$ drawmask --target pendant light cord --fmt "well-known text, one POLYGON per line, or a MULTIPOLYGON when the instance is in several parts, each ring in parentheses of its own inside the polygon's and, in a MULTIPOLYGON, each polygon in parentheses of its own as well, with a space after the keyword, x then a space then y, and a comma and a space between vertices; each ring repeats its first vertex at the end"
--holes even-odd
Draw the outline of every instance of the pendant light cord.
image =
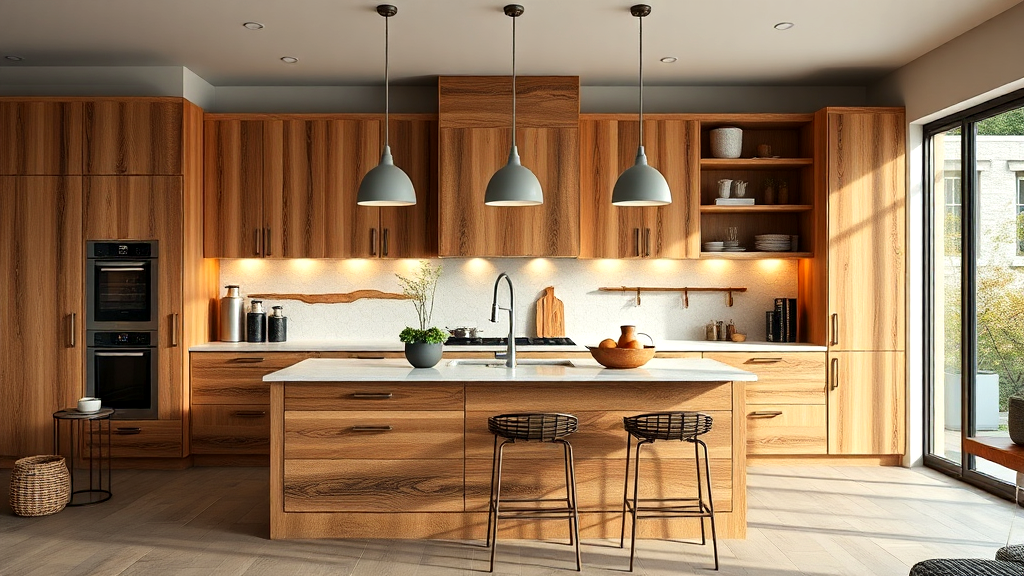
POLYGON ((389 97, 389 23, 390 17, 385 17, 385 100, 386 104, 385 111, 385 147, 389 146, 389 106, 390 102, 389 97))
POLYGON ((516 47, 516 17, 512 17, 512 29, 513 33, 512 44, 512 70, 513 74, 512 83, 512 102, 513 106, 512 113, 512 147, 515 148, 516 144, 516 65, 515 61, 516 47))
POLYGON ((643 146, 643 67, 643 18, 642 16, 638 18, 639 22, 639 146, 643 146))

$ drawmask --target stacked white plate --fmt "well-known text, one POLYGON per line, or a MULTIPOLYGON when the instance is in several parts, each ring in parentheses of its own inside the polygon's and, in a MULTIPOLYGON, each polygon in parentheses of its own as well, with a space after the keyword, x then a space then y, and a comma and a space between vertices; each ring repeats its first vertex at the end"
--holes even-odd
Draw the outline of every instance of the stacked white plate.
POLYGON ((791 239, 789 235, 777 234, 764 234, 755 236, 755 248, 760 251, 778 252, 791 251, 791 239))
POLYGON ((720 241, 710 241, 708 242, 704 242, 703 247, 703 251, 708 252, 720 252, 724 250, 724 242, 720 241))

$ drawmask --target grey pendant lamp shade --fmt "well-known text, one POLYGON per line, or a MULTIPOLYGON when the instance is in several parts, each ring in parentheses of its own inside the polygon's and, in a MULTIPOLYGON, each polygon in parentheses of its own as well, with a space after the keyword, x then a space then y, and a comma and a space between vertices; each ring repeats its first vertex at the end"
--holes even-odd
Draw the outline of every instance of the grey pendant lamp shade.
POLYGON ((378 5, 376 11, 385 18, 385 142, 380 163, 364 175, 358 191, 357 204, 363 206, 408 206, 416 204, 416 194, 411 180, 405 172, 394 164, 389 144, 389 18, 397 14, 397 7, 390 5, 378 5))
POLYGON ((639 116, 640 120, 639 135, 639 145, 635 165, 624 171, 617 180, 613 188, 612 203, 617 206, 658 206, 672 203, 670 188, 664 176, 656 169, 648 165, 643 145, 643 39, 642 26, 643 18, 651 13, 650 5, 639 4, 631 7, 630 11, 633 16, 638 18, 640 29, 640 38, 639 91, 640 97, 639 116))
POLYGON ((485 204, 492 206, 529 206, 543 204, 543 195, 541 185, 535 174, 528 168, 521 164, 516 144, 516 111, 515 20, 525 12, 523 6, 514 4, 504 6, 504 13, 512 19, 512 109, 512 143, 507 164, 493 175, 488 183, 485 195, 485 204))

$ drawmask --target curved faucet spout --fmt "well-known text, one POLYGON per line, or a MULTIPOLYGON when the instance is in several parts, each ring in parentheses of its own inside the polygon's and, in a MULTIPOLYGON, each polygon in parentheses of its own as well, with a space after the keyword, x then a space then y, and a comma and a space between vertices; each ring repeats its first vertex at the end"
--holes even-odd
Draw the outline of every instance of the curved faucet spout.
POLYGON ((512 282, 507 273, 501 272, 495 282, 491 310, 491 316, 490 321, 497 323, 498 310, 506 310, 509 314, 509 330, 506 357, 506 367, 514 368, 516 364, 515 333, 515 307, 514 290, 512 282), (507 282, 509 291, 509 307, 505 308, 498 306, 498 289, 502 279, 507 282))

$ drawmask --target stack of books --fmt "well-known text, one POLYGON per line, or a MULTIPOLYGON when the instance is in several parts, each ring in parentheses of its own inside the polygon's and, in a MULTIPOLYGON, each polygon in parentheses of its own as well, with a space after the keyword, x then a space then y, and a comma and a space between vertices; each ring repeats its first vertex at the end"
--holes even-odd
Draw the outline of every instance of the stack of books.
POLYGON ((755 205, 755 198, 717 198, 715 201, 715 205, 738 206, 755 205))
POLYGON ((797 342, 797 298, 774 298, 774 310, 766 311, 766 340, 770 342, 797 342))

